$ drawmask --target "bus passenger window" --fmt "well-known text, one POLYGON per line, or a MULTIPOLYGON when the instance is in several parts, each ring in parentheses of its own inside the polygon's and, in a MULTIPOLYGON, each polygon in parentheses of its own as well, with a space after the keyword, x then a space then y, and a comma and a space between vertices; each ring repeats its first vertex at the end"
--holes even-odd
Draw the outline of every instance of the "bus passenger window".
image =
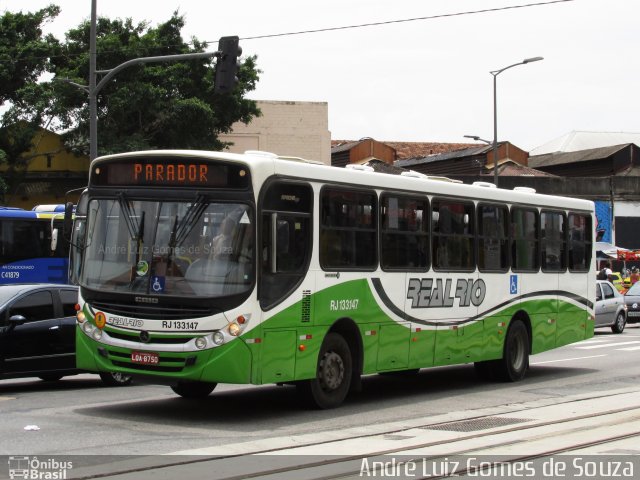
POLYGON ((538 215, 537 210, 514 207, 511 211, 510 221, 511 237, 512 261, 512 267, 514 271, 537 271, 539 268, 538 251, 539 246, 538 239, 538 215))
POLYGON ((377 262, 377 243, 376 239, 377 227, 377 198, 374 192, 357 191, 333 188, 325 188, 321 193, 320 256, 320 263, 323 269, 328 270, 351 269, 362 269, 371 270, 375 269, 377 262))
POLYGON ((542 267, 543 271, 552 272, 564 271, 566 269, 565 242, 565 217, 563 213, 555 212, 547 212, 543 211, 541 214, 541 237, 542 267))
POLYGON ((426 199, 384 194, 381 199, 381 267, 386 270, 408 270, 423 271, 427 269, 429 242, 426 218, 428 210, 428 203, 426 199))
POLYGON ((479 205, 477 209, 478 239, 478 266, 481 271, 499 271, 503 272, 507 270, 509 265, 508 232, 508 211, 506 206, 488 205, 479 205))
POLYGON ((475 267, 474 242, 474 228, 473 224, 474 212, 473 204, 449 200, 433 200, 432 205, 432 233, 433 237, 432 250, 433 265, 435 269, 444 270, 474 271, 475 267))
POLYGON ((593 240, 592 236, 591 217, 586 215, 582 215, 570 213, 568 219, 568 226, 569 232, 568 243, 568 251, 569 269, 573 271, 587 271, 590 265, 591 259, 592 242, 593 240))

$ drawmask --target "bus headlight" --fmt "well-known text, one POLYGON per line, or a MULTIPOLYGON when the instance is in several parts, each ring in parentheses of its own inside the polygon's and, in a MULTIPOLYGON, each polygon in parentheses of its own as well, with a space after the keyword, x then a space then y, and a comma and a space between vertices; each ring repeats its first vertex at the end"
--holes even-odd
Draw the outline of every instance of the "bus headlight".
POLYGON ((78 311, 76 315, 77 321, 80 323, 84 323, 86 319, 84 312, 80 311, 78 311))
POLYGON ((218 331, 217 331, 213 333, 212 338, 215 345, 219 346, 223 344, 224 342, 224 335, 222 332, 218 331))
POLYGON ((82 328, 85 333, 89 335, 91 335, 91 334, 95 328, 91 323, 87 322, 82 324, 82 328))
POLYGON ((205 348, 206 348, 207 344, 206 338, 204 337, 198 337, 197 339, 196 337, 195 344, 196 348, 201 349, 201 350, 205 348))
POLYGON ((233 336, 238 336, 241 330, 240 326, 236 323, 230 323, 228 327, 229 334, 233 336))
POLYGON ((92 338, 96 340, 100 340, 102 336, 102 330, 95 328, 91 334, 92 338))

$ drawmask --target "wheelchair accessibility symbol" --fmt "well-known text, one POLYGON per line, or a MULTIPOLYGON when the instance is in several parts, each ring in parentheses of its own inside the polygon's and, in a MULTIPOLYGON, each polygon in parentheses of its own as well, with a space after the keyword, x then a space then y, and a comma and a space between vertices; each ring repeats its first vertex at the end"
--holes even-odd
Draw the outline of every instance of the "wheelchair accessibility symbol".
POLYGON ((518 292, 518 276, 516 275, 511 275, 510 278, 510 294, 517 294, 518 292))
POLYGON ((151 287, 153 291, 153 292, 158 293, 163 292, 165 288, 165 277, 157 276, 153 276, 151 280, 151 287))

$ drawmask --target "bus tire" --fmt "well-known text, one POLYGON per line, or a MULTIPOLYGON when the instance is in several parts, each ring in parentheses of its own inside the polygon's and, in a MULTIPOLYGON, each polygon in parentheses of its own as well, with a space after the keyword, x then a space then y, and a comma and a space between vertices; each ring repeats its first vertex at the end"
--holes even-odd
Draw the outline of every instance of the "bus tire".
POLYGON ((349 392, 352 376, 352 357, 350 348, 344 338, 336 333, 328 333, 324 340, 318 358, 316 378, 298 383, 298 387, 307 403, 314 408, 325 409, 335 408, 343 402, 349 392))
POLYGON ((108 386, 126 386, 132 384, 132 377, 129 375, 117 372, 100 372, 99 375, 103 383, 108 386))
POLYGON ((528 331, 524 323, 520 320, 513 320, 507 332, 503 352, 503 357, 496 365, 495 373, 498 380, 509 382, 513 382, 521 380, 524 376, 529 366, 529 336, 528 331))
POLYGON ((186 382, 180 382, 176 385, 170 387, 177 394, 184 398, 194 399, 207 397, 216 387, 217 383, 191 381, 186 382))

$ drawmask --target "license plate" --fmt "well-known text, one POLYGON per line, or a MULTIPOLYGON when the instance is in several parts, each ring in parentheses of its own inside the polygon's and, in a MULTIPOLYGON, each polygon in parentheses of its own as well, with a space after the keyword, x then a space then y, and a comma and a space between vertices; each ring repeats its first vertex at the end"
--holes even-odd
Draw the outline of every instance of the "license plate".
POLYGON ((159 356, 157 353, 147 352, 140 352, 133 351, 131 354, 131 361, 134 363, 146 365, 157 365, 159 362, 159 356))
POLYGON ((628 312, 628 316, 637 317, 635 316, 640 316, 640 312, 635 311, 633 312, 628 312))

